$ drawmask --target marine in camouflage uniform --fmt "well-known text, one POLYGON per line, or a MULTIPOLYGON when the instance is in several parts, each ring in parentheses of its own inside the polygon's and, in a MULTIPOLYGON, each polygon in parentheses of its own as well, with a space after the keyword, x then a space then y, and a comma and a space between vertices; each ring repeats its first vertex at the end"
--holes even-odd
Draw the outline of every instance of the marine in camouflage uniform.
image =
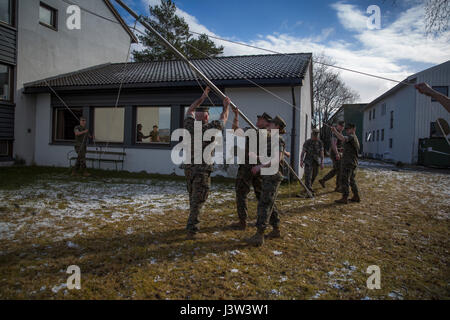
MULTIPOLYGON (((210 175, 213 170, 213 164, 205 164, 203 157, 202 158, 202 164, 194 164, 194 139, 202 139, 204 132, 209 129, 223 130, 228 114, 229 100, 224 101, 224 110, 221 117, 221 120, 212 121, 208 123, 206 118, 202 125, 202 137, 194 137, 194 126, 195 120, 193 111, 188 113, 184 121, 184 128, 191 134, 191 164, 185 164, 184 168, 187 185, 187 189, 189 194, 190 212, 186 227, 188 234, 188 239, 193 239, 198 231, 199 216, 209 194, 211 181, 210 175)), ((200 99, 196 100, 189 108, 199 113, 203 113, 208 112, 208 108, 203 108, 199 107, 206 97, 209 91, 209 87, 200 99)), ((203 150, 212 142, 204 141, 202 143, 202 154, 203 156, 203 150)))
MULTIPOLYGON (((325 183, 329 180, 336 176, 336 186, 335 190, 336 192, 340 191, 341 177, 341 161, 343 149, 342 145, 342 141, 337 138, 335 134, 332 134, 332 145, 330 149, 330 157, 333 163, 333 167, 319 182, 325 189, 325 183)), ((339 121, 337 125, 337 129, 341 134, 345 125, 344 121, 339 121)))
POLYGON ((349 190, 350 186, 354 197, 349 200, 355 202, 360 202, 359 191, 355 179, 356 171, 358 163, 358 155, 360 148, 359 142, 355 132, 356 129, 354 124, 349 124, 346 126, 347 136, 335 133, 340 140, 344 142, 343 145, 344 150, 343 155, 341 166, 342 166, 341 188, 342 194, 342 198, 335 201, 338 203, 348 203, 349 190))
MULTIPOLYGON (((257 230, 256 234, 247 240, 247 242, 253 245, 259 246, 264 243, 264 235, 269 219, 273 228, 272 232, 267 235, 267 238, 279 238, 280 236, 279 222, 280 222, 278 211, 273 210, 278 193, 280 185, 283 179, 282 171, 282 167, 281 165, 285 149, 285 143, 281 135, 279 138, 279 151, 280 155, 278 171, 272 175, 262 175, 262 185, 261 194, 258 202, 257 211, 257 219, 256 226, 257 230)), ((279 129, 280 135, 285 133, 286 122, 281 117, 277 116, 271 122, 271 126, 267 129, 279 129)), ((267 145, 268 147, 268 156, 271 156, 270 152, 271 140, 272 138, 269 132, 267 145)), ((257 165, 252 170, 254 174, 259 171, 263 165, 257 165)))
MULTIPOLYGON (((250 164, 249 159, 249 137, 246 138, 245 153, 245 163, 239 165, 235 183, 236 201, 237 210, 239 221, 240 222, 234 226, 244 231, 247 225, 248 211, 248 197, 252 186, 256 197, 259 202, 262 186, 262 178, 260 173, 254 174, 250 171, 254 165, 250 164)), ((272 118, 266 113, 261 114, 263 115, 258 116, 258 120, 256 126, 260 129, 265 129, 272 118)), ((239 127, 238 117, 239 113, 235 110, 235 118, 233 124, 233 129, 237 130, 239 127)), ((273 217, 278 216, 278 211, 275 204, 273 208, 274 213, 273 217)), ((271 218, 270 222, 272 226, 275 226, 278 222, 271 218)), ((257 147, 259 143, 259 131, 256 131, 257 139, 257 147)), ((248 126, 244 131, 244 132, 250 129, 248 126)))
POLYGON ((80 169, 84 171, 85 177, 90 175, 86 170, 86 152, 88 140, 90 136, 88 131, 86 128, 86 120, 83 116, 80 119, 80 125, 74 126, 75 140, 75 150, 77 154, 77 159, 73 170, 71 175, 76 175, 76 171, 80 169))
POLYGON ((304 173, 305 177, 305 184, 308 189, 313 193, 312 186, 318 174, 319 166, 323 167, 324 150, 322 141, 319 138, 319 130, 313 128, 312 133, 312 138, 305 141, 303 145, 301 156, 301 166, 306 168, 304 173))

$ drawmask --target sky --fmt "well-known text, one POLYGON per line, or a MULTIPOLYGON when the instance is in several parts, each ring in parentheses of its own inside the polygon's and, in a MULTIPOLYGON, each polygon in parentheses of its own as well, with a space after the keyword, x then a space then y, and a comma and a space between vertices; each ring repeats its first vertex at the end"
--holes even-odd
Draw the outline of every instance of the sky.
MULTIPOLYGON (((348 1, 258 0, 175 0, 178 15, 184 18, 191 30, 245 43, 283 53, 311 52, 315 54, 324 54, 330 57, 336 65, 401 81, 410 75, 450 59, 450 30, 436 37, 426 36, 424 0, 370 0, 348 1), (370 5, 377 5, 380 9, 380 29, 369 29, 366 22, 373 13, 366 13, 370 5)), ((360 97, 356 102, 368 103, 395 85, 397 83, 373 78, 341 70, 340 75, 348 87, 356 91, 360 97)), ((254 54, 267 54, 267 52, 211 39, 219 45, 224 45, 224 56, 254 54)), ((130 7, 142 15, 149 15, 148 5, 160 4, 160 0, 124 0, 130 7)), ((130 26, 134 24, 133 18, 121 11, 130 26)))

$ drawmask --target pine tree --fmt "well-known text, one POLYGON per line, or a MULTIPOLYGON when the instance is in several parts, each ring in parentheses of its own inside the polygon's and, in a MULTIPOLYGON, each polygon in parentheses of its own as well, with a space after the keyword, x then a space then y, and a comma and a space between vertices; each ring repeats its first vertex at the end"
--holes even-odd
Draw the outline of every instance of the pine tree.
MULTIPOLYGON (((189 27, 184 18, 177 16, 175 3, 171 0, 161 0, 161 5, 149 6, 150 16, 144 17, 145 21, 149 24, 175 47, 188 58, 206 58, 205 54, 214 57, 223 53, 223 46, 218 47, 210 40, 206 34, 202 34, 197 38, 193 38, 189 32, 189 27), (197 50, 191 47, 197 48, 197 50)), ((133 51, 133 57, 136 62, 158 61, 165 60, 173 60, 177 58, 173 52, 162 44, 159 41, 152 33, 146 30, 146 35, 140 35, 139 39, 146 49, 140 51, 133 51)))

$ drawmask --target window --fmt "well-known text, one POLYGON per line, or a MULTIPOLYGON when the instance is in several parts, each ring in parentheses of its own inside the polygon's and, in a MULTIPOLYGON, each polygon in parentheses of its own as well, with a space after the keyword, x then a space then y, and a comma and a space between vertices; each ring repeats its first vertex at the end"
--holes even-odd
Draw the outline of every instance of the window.
POLYGON ((381 141, 384 141, 384 129, 382 129, 381 132, 381 141))
POLYGON ((373 111, 373 115, 372 118, 375 119, 375 113, 376 109, 374 107, 373 111))
POLYGON ((67 108, 55 108, 53 112, 54 125, 53 128, 53 141, 75 141, 74 127, 80 124, 78 119, 82 116, 82 108, 72 108, 73 115, 67 108))
POLYGON ((11 152, 11 141, 5 140, 0 140, 0 157, 10 156, 11 152))
POLYGON ((369 113, 369 120, 373 119, 372 118, 372 110, 370 110, 369 113))
POLYGON ((136 133, 135 138, 136 143, 149 143, 170 144, 171 115, 171 107, 136 107, 136 133))
POLYGON ((372 141, 375 141, 375 131, 372 131, 372 141))
POLYGON ((389 140, 389 148, 391 148, 392 150, 393 146, 393 140, 391 137, 389 140))
POLYGON ((386 114, 386 103, 383 103, 382 105, 382 109, 381 114, 382 116, 386 114))
POLYGON ((96 107, 94 110, 94 134, 96 141, 105 142, 119 143, 123 143, 124 139, 124 125, 125 111, 123 107, 96 107))
POLYGON ((40 4, 39 13, 39 23, 43 25, 51 28, 56 30, 57 28, 57 10, 41 2, 40 4))
MULTIPOLYGON (((433 86, 432 89, 448 97, 448 86, 433 86)), ((435 102, 436 100, 432 98, 431 102, 435 102)))
POLYGON ((379 130, 377 130, 376 135, 376 141, 379 141, 379 130))
POLYGON ((12 0, 0 0, 0 22, 2 22, 11 25, 13 24, 13 5, 12 0))
POLYGON ((6 101, 10 101, 11 99, 11 91, 10 87, 12 71, 11 73, 11 67, 10 67, 6 65, 0 64, 0 100, 6 101))
POLYGON ((394 111, 391 111, 390 114, 390 129, 393 129, 394 125, 394 111))

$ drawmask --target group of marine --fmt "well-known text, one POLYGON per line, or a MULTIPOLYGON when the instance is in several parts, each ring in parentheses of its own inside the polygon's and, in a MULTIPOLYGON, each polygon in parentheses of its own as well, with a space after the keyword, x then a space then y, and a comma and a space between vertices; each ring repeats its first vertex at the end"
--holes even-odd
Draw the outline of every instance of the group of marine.
MULTIPOLYGON (((285 156, 290 156, 289 152, 285 151, 285 143, 281 135, 286 133, 286 122, 279 116, 272 117, 266 113, 257 116, 256 129, 268 129, 267 146, 271 146, 271 139, 270 130, 279 129, 279 145, 278 170, 275 174, 267 175, 261 175, 261 168, 273 165, 273 160, 262 164, 258 156, 257 164, 250 164, 248 158, 257 156, 249 151, 248 138, 246 145, 246 160, 244 164, 240 164, 238 169, 235 186, 237 211, 239 222, 232 226, 237 229, 245 230, 247 226, 248 212, 248 196, 252 186, 258 201, 257 210, 256 233, 246 240, 250 245, 261 246, 266 239, 281 238, 279 212, 275 203, 280 185, 283 179, 282 162, 285 156), (272 231, 265 235, 268 224, 272 226, 272 231)), ((336 191, 343 193, 341 199, 335 201, 346 205, 348 201, 359 202, 360 198, 355 178, 355 172, 358 162, 359 142, 355 134, 355 125, 339 122, 336 126, 330 127, 333 134, 331 151, 330 155, 333 162, 333 169, 322 179, 318 181, 325 188, 325 182, 336 175, 336 191), (353 197, 349 199, 349 185, 353 193, 353 197), (342 134, 345 126, 346 135, 342 134)), ((199 215, 208 197, 211 183, 212 164, 193 164, 194 155, 192 151, 190 164, 184 164, 185 174, 189 196, 190 210, 187 226, 187 239, 194 239, 202 236, 198 231, 199 215)), ((202 121, 202 132, 211 129, 223 130, 228 119, 230 105, 230 101, 228 97, 224 99, 222 112, 218 120, 209 121, 209 115, 208 108, 200 106, 208 96, 210 89, 206 88, 202 96, 192 103, 187 112, 184 122, 184 128, 194 135, 194 121, 202 121)), ((312 194, 312 185, 318 173, 319 165, 323 170, 324 150, 323 144, 319 137, 319 130, 313 128, 311 139, 306 140, 301 153, 300 165, 305 168, 305 180, 306 186, 312 194)), ((239 110, 234 108, 233 130, 239 129, 239 110)), ((203 141, 203 149, 212 142, 203 141)), ((266 156, 271 157, 270 147, 266 156)), ((250 128, 244 128, 242 132, 250 128)))
MULTIPOLYGON (((270 130, 279 129, 279 154, 277 166, 278 170, 275 174, 267 175, 261 175, 261 168, 275 165, 273 160, 262 164, 258 155, 249 151, 249 139, 246 140, 245 163, 239 165, 236 180, 236 203, 239 222, 232 227, 242 230, 246 230, 248 215, 248 197, 252 186, 258 201, 256 226, 257 232, 251 237, 245 240, 249 243, 258 246, 262 245, 265 239, 281 238, 279 212, 275 203, 280 185, 283 179, 283 167, 282 162, 285 156, 289 157, 290 153, 285 150, 285 143, 281 135, 286 133, 286 123, 280 116, 272 117, 266 113, 257 116, 256 129, 267 129, 267 146, 271 146, 271 139, 270 130), (269 223, 272 227, 272 231, 266 235, 264 234, 269 223), (255 160, 256 164, 250 164, 251 157, 255 160)), ((342 198, 335 202, 348 204, 349 184, 354 195, 349 201, 360 202, 358 190, 355 180, 355 172, 358 161, 359 143, 355 133, 355 126, 351 124, 345 126, 348 135, 343 136, 344 122, 339 122, 336 127, 331 127, 333 133, 331 150, 330 155, 333 162, 333 169, 322 179, 318 181, 325 188, 325 182, 336 175, 336 191, 342 192, 342 198)), ((190 212, 187 224, 187 239, 194 239, 200 237, 198 226, 200 213, 208 197, 211 183, 210 178, 214 165, 203 162, 200 164, 194 164, 194 154, 192 151, 190 164, 183 164, 189 196, 190 212)), ((194 137, 194 121, 202 121, 202 134, 209 129, 223 130, 228 119, 230 105, 230 101, 228 97, 224 99, 222 112, 219 120, 209 121, 209 108, 201 106, 209 94, 211 88, 207 87, 201 97, 192 103, 187 112, 184 122, 184 127, 194 137)), ((311 138, 305 141, 300 158, 300 165, 305 168, 305 183, 312 196, 313 194, 312 185, 319 171, 319 165, 323 170, 324 150, 323 144, 319 137, 319 130, 313 129, 311 138)), ((75 140, 75 149, 78 156, 72 174, 76 175, 77 170, 82 169, 84 176, 90 176, 86 169, 86 152, 87 138, 93 138, 86 126, 86 119, 82 117, 79 125, 74 128, 75 140)), ((239 110, 235 108, 232 128, 236 131, 239 127, 239 110)), ((138 125, 137 141, 147 138, 141 132, 142 126, 138 125)), ((203 141, 202 151, 212 142, 203 141)), ((153 132, 159 142, 156 125, 153 132)), ((271 158, 270 147, 266 155, 271 158)), ((239 132, 243 133, 250 128, 245 128, 239 132)), ((191 139, 192 145, 194 151, 194 139, 191 139)))

